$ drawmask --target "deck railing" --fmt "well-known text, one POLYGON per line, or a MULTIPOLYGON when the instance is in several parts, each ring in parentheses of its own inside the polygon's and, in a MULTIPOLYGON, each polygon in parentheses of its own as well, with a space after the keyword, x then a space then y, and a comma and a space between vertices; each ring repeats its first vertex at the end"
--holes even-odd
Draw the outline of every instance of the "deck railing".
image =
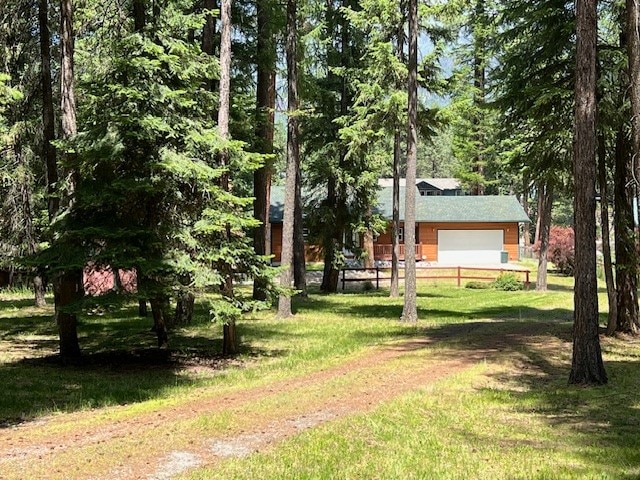
MULTIPOLYGON (((530 270, 524 269, 513 269, 507 268, 485 267, 447 266, 426 266, 424 267, 416 267, 416 279, 452 279, 456 281, 458 287, 462 286, 462 280, 481 280, 492 281, 496 279, 498 275, 507 272, 511 272, 523 275, 523 282, 526 289, 528 289, 530 284, 530 270), (429 272, 444 272, 433 274, 429 272), (492 272, 492 275, 483 272, 492 272)), ((349 282, 364 282, 368 281, 375 282, 376 289, 379 289, 381 281, 382 282, 391 280, 391 273, 389 268, 376 267, 372 268, 351 267, 341 269, 341 275, 342 289, 345 290, 345 284, 349 282), (352 278, 347 278, 347 272, 371 272, 376 276, 352 278)), ((404 280, 404 267, 399 268, 399 279, 404 280)))
MULTIPOLYGON (((374 258, 377 260, 391 260, 392 256, 392 251, 393 249, 391 244, 374 244, 374 258)), ((418 242, 415 246, 415 256, 417 260, 427 259, 423 257, 423 244, 418 242)), ((402 261, 405 257, 405 253, 406 249, 404 244, 399 244, 399 257, 402 261)))

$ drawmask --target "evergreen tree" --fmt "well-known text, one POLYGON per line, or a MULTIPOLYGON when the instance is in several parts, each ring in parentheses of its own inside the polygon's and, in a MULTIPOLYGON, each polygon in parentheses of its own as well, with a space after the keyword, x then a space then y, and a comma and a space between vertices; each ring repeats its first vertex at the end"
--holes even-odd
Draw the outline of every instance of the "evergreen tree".
POLYGON ((278 318, 287 318, 292 316, 291 297, 287 291, 291 288, 293 278, 294 234, 295 209, 297 184, 300 178, 298 174, 300 166, 298 112, 299 107, 298 100, 298 58, 297 51, 298 35, 297 0, 288 0, 287 7, 287 24, 286 47, 288 98, 287 141, 287 152, 285 196, 281 261, 282 270, 280 274, 280 285, 282 289, 278 303, 278 318))
POLYGON ((575 226, 575 299, 572 366, 569 382, 580 384, 603 384, 608 382, 602 359, 599 338, 595 253, 595 177, 596 107, 596 54, 597 32, 597 0, 578 0, 576 14, 576 63, 574 153, 574 167, 575 189, 574 204, 575 226))
POLYGON ((418 49, 417 45, 418 39, 418 11, 417 0, 409 0, 408 15, 409 32, 408 43, 409 47, 408 56, 408 122, 406 180, 407 184, 406 195, 404 228, 405 232, 405 282, 404 305, 401 320, 408 322, 417 322, 416 285, 415 232, 415 211, 417 150, 417 69, 418 49))

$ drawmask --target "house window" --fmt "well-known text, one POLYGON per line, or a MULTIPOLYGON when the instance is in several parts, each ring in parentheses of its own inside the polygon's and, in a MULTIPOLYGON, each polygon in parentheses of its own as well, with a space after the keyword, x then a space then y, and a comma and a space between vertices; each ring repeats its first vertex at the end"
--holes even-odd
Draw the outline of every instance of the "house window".
POLYGON ((307 228, 303 228, 303 237, 305 241, 307 241, 309 236, 309 229, 307 228))
POLYGON ((404 241, 404 228, 402 227, 400 227, 398 231, 398 241, 401 243, 405 242, 404 241))

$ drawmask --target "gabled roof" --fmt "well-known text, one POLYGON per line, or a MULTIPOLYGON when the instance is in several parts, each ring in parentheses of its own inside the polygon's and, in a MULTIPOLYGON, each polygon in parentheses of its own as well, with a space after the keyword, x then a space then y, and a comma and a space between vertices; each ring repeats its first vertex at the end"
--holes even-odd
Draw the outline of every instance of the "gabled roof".
MULTIPOLYGON (((462 222, 466 223, 477 222, 506 223, 518 222, 525 223, 530 221, 523 208, 515 196, 421 196, 416 190, 416 221, 439 223, 462 222)), ((278 186, 272 186, 271 191, 270 222, 282 222, 284 206, 284 187, 278 186)), ((378 193, 378 205, 375 212, 388 219, 392 219, 392 187, 384 187, 378 193)), ((400 219, 404 220, 404 210, 406 187, 400 187, 400 219)))
POLYGON ((447 190, 460 190, 461 186, 460 182, 455 178, 426 178, 424 179, 417 179, 416 184, 418 185, 425 184, 434 187, 434 188, 442 191, 447 190))
MULTIPOLYGON (((467 223, 474 222, 491 222, 495 223, 514 222, 531 222, 522 206, 515 196, 420 196, 416 191, 416 222, 463 222, 467 223)), ((375 211, 385 218, 392 218, 392 188, 382 188, 378 195, 378 207, 375 211)), ((400 219, 404 220, 404 209, 406 188, 400 188, 400 219)))
MULTIPOLYGON (((461 188, 460 182, 455 178, 416 178, 416 185, 424 183, 428 184, 439 190, 456 190, 461 188)), ((378 181, 378 185, 384 188, 393 186, 393 178, 380 178, 378 181)), ((406 179, 402 177, 399 181, 399 185, 402 187, 406 187, 406 179)))

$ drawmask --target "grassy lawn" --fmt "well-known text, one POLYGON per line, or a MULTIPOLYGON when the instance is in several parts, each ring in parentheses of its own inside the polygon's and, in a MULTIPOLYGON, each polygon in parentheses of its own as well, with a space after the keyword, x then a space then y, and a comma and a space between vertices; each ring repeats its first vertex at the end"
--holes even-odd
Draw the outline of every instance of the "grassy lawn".
MULTIPOLYGON (((201 439, 240 435, 256 424, 269 425, 281 417, 291 417, 340 399, 344 392, 356 392, 369 376, 403 371, 405 378, 452 359, 473 358, 468 366, 382 401, 273 442, 253 454, 221 459, 211 466, 195 465, 178 478, 346 478, 541 479, 574 478, 623 479, 640 478, 640 367, 640 342, 634 339, 602 339, 610 385, 591 389, 567 385, 571 351, 572 279, 551 276, 549 292, 474 290, 424 282, 419 288, 419 322, 416 327, 398 323, 403 300, 388 298, 386 291, 352 292, 329 296, 316 293, 295 302, 296 318, 276 321, 270 312, 256 313, 239 323, 244 352, 235 359, 219 358, 221 327, 201 319, 171 334, 172 355, 154 350, 154 335, 149 331, 151 320, 137 318, 135 305, 85 317, 80 328, 81 344, 87 359, 85 366, 62 367, 55 362, 56 337, 50 309, 35 309, 26 295, 0 294, 0 420, 3 426, 54 418, 31 433, 34 444, 46 435, 73 434, 79 427, 98 430, 117 421, 127 421, 210 398, 217 408, 189 418, 170 418, 162 431, 142 432, 132 438, 79 447, 25 470, 0 460, 0 478, 25 478, 59 470, 48 478, 103 477, 108 463, 125 462, 133 450, 156 452, 158 434, 171 435, 173 448, 181 451, 201 439), (372 369, 340 374, 318 383, 305 382, 305 378, 361 362, 379 346, 427 338, 429 346, 402 355, 372 369), (64 467, 71 462, 83 473, 71 475, 64 467), (299 382, 288 390, 278 391, 285 382, 299 382), (241 403, 225 405, 225 399, 244 398, 241 403)), ((607 307, 603 291, 600 300, 601 310, 607 307)), ((0 428, 0 434, 10 439, 10 431, 0 428)))

